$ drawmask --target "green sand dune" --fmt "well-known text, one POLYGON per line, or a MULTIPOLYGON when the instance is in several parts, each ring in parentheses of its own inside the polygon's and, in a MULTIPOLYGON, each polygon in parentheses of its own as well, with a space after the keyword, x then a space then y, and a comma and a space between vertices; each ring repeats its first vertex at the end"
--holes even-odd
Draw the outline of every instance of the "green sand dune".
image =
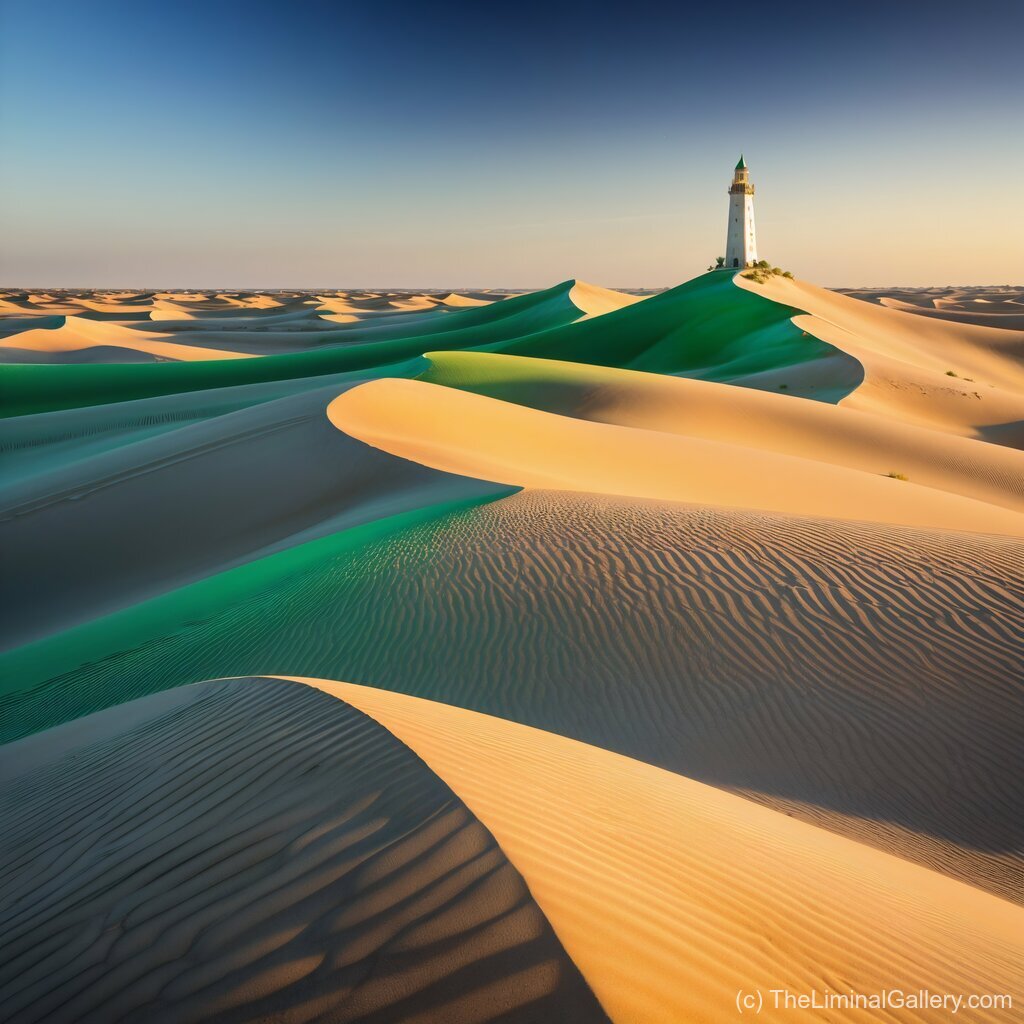
MULTIPOLYGON (((299 672, 295 655, 300 649, 331 649, 332 624, 317 617, 323 588, 333 589, 353 553, 405 530, 479 503, 479 499, 432 506, 377 520, 260 559, 40 641, 0 654, 0 744, 125 701, 199 679, 242 674, 226 667, 237 662, 238 649, 228 637, 239 627, 238 616, 250 626, 238 632, 244 654, 263 664, 271 652, 273 665, 260 672, 299 672), (263 636, 257 643, 250 629, 263 636)), ((378 635, 380 624, 365 622, 363 626, 378 635)))
MULTIPOLYGON (((439 502, 509 492, 505 486, 441 472, 388 455, 336 429, 325 415, 327 404, 354 382, 324 384, 322 377, 319 387, 161 431, 86 456, 73 444, 60 446, 61 465, 4 487, 0 502, 8 571, 0 579, 0 604, 8 610, 0 623, 0 650, 39 639, 254 559, 379 518, 439 502), (46 571, 39 571, 39 551, 47 552, 46 571)), ((13 420, 49 420, 81 415, 77 411, 13 420)), ((95 410, 121 410, 120 405, 95 410)))
POLYGON ((735 287, 732 273, 708 273, 672 290, 611 313, 583 321, 569 294, 575 282, 568 281, 547 290, 416 320, 365 326, 360 324, 322 334, 322 348, 244 360, 121 365, 6 365, 0 374, 0 405, 7 416, 135 400, 155 396, 362 370, 404 361, 429 351, 477 349, 758 385, 757 376, 830 358, 844 361, 844 371, 827 388, 815 387, 809 396, 835 402, 859 384, 858 363, 795 327, 790 318, 801 312, 735 287))
MULTIPOLYGON (((2 368, 7 414, 3 440, 8 485, 14 484, 13 514, 25 524, 39 507, 50 511, 59 502, 79 518, 90 501, 80 500, 115 483, 130 495, 135 476, 179 478, 162 470, 193 460, 197 436, 210 451, 222 445, 222 434, 237 435, 232 418, 253 406, 320 394, 376 376, 415 376, 476 390, 496 389, 512 401, 527 383, 509 379, 506 359, 493 381, 479 371, 490 353, 533 354, 595 366, 622 367, 740 382, 797 367, 836 363, 836 351, 792 326, 794 310, 737 287, 731 273, 708 273, 661 295, 585 321, 569 297, 574 281, 529 295, 443 314, 416 324, 413 336, 390 337, 410 327, 396 322, 331 333, 340 337, 385 339, 250 360, 108 366, 11 366, 2 368), (459 348, 482 350, 471 371, 459 359, 459 348), (449 354, 428 363, 421 355, 446 347, 449 354)), ((301 545, 268 558, 255 539, 220 564, 186 545, 175 557, 192 575, 148 574, 145 585, 177 586, 249 556, 260 560, 12 652, 4 708, 3 737, 10 738, 136 695, 93 688, 84 665, 138 646, 137 622, 174 622, 174 609, 197 593, 218 614, 231 604, 214 599, 222 587, 280 572, 291 579, 290 557, 302 561, 312 549, 301 530, 332 518, 313 507, 338 486, 312 487, 290 487, 303 506, 298 529, 287 542, 301 545), (52 693, 44 681, 64 678, 52 693)), ((141 692, 222 674, 304 671, 370 681, 376 671, 353 674, 343 665, 298 666, 282 634, 274 638, 275 662, 207 664, 203 644, 190 644, 187 658, 157 671, 135 673, 141 692)), ((373 523, 314 542, 345 548, 361 543, 373 523)), ((120 521, 104 512, 108 532, 76 542, 95 546, 100 575, 106 534, 120 521)), ((175 506, 189 503, 188 487, 164 489, 172 530, 175 506)), ((81 609, 53 607, 53 628, 83 620, 81 609)), ((559 370, 542 386, 575 386, 565 362, 551 363, 559 370)), ((426 504, 468 495, 438 493, 427 488, 411 501, 426 504)), ((342 460, 323 468, 343 480, 353 467, 342 460)), ((167 533, 166 515, 153 520, 152 544, 167 533)), ((101 615, 113 608, 107 595, 91 614, 101 615)), ((260 446, 244 462, 258 473, 260 446)), ((270 540, 281 548, 287 532, 282 526, 270 540)), ((402 518, 382 521, 381 530, 392 531, 402 518)), ((377 516, 403 509, 383 502, 377 516)), ((837 385, 825 398, 838 399, 846 387, 837 385)), ((250 518, 242 508, 239 529, 245 532, 250 518)), ((288 522, 273 507, 264 514, 288 522)), ((74 563, 73 550, 61 558, 74 563)))
MULTIPOLYGON (((758 296, 735 285, 733 273, 711 272, 634 305, 592 319, 525 337, 482 346, 491 351, 693 377, 720 382, 734 381, 843 354, 794 326, 790 319, 803 311, 758 296)), ((859 364, 844 355, 852 375, 834 385, 829 394, 816 397, 836 402, 860 382, 859 364)))
POLYGON ((430 347, 463 347, 486 344, 575 320, 582 314, 567 297, 573 282, 567 282, 544 291, 518 296, 490 305, 460 310, 417 325, 414 334, 403 333, 407 328, 370 327, 357 330, 325 331, 324 342, 336 342, 315 350, 250 359, 148 364, 64 365, 4 365, 0 371, 0 409, 8 416, 119 402, 170 394, 369 369, 404 361, 423 353, 423 338, 431 338, 430 347))

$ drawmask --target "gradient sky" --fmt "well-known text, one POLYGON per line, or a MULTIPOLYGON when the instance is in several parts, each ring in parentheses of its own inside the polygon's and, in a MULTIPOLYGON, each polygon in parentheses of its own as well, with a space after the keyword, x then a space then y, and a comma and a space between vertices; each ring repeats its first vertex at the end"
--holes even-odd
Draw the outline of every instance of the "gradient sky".
POLYGON ((825 285, 1019 283, 1024 281, 1024 5, 1021 1, 709 2, 694 12, 681 3, 366 3, 158 0, 0 0, 0 283, 8 286, 245 287, 537 287, 574 277, 616 287, 666 286, 691 278, 724 251, 728 179, 742 149, 752 170, 760 254, 808 279, 825 285))

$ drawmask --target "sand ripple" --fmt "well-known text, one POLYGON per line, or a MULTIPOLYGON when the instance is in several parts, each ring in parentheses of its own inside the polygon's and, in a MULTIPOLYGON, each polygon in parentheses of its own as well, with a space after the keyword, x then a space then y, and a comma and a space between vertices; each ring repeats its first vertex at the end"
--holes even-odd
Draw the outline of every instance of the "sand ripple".
POLYGON ((1024 838, 1016 809, 1021 803, 1021 665, 1024 660, 1024 545, 1001 539, 578 494, 528 492, 479 507, 457 511, 346 546, 320 540, 301 564, 290 553, 249 566, 56 640, 50 647, 12 652, 0 666, 13 681, 0 707, 9 735, 195 679, 266 672, 349 679, 484 711, 593 743, 753 797, 1005 895, 1019 899, 1024 838))
POLYGON ((606 1019, 512 865, 463 803, 403 744, 351 706, 300 685, 263 680, 207 683, 129 705, 5 748, 0 765, 6 780, 0 806, 4 828, 0 849, 0 1018, 6 1021, 300 1021, 597 1021, 606 1019))

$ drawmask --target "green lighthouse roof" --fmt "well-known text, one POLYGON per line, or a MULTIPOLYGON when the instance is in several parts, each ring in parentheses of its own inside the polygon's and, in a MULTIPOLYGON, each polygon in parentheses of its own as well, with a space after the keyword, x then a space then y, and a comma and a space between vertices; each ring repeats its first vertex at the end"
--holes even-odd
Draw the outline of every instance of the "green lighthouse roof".
POLYGON ((746 169, 746 164, 742 153, 736 167, 737 170, 742 169, 746 169))

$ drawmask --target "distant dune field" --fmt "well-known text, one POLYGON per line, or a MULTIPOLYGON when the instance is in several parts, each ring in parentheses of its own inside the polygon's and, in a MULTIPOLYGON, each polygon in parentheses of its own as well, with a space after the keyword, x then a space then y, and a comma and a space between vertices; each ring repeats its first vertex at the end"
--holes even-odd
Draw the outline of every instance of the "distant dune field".
MULTIPOLYGON (((1008 993, 1021 1001, 963 1008, 964 1021, 1015 1021, 1024 1002, 1024 670, 1024 306, 1014 289, 860 289, 844 294, 789 279, 714 271, 658 294, 635 295, 570 280, 541 291, 0 292, 0 520, 6 556, 0 653, 0 1019, 15 1021, 733 1021, 743 992, 889 992, 1008 993)), ((907 1004, 800 1012, 764 1004, 761 1018, 852 1021, 948 1019, 907 1004)))

